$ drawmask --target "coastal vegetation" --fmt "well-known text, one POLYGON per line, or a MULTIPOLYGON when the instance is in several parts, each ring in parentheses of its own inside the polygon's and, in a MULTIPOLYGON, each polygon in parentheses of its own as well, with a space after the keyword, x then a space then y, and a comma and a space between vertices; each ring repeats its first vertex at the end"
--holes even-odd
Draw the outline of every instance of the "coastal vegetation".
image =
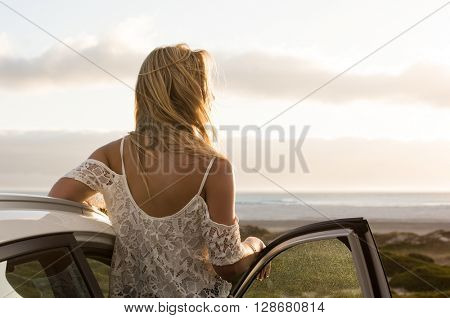
MULTIPOLYGON (((255 280, 248 292, 248 297, 356 297, 361 295, 358 287, 350 253, 346 250, 344 245, 337 240, 331 240, 327 242, 306 243, 303 247, 292 248, 273 260, 271 278, 261 282, 255 280)), ((381 258, 389 283, 393 297, 450 297, 450 231, 440 230, 421 235, 413 233, 396 232, 374 235, 378 246, 381 258)), ((256 226, 241 226, 241 235, 243 239, 248 236, 259 236, 267 243, 274 239, 278 234, 256 226)))

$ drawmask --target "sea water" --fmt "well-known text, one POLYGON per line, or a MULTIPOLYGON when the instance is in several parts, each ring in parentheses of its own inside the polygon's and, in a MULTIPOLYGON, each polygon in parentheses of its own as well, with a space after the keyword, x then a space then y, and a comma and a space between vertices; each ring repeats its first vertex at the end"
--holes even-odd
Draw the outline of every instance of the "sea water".
MULTIPOLYGON (((248 192, 244 193, 237 193, 236 200, 236 210, 240 220, 321 220, 354 217, 363 217, 370 220, 413 222, 441 222, 450 223, 450 193, 271 193, 248 192)), ((23 193, 39 195, 47 195, 42 191, 0 191, 4 193, 23 193)))

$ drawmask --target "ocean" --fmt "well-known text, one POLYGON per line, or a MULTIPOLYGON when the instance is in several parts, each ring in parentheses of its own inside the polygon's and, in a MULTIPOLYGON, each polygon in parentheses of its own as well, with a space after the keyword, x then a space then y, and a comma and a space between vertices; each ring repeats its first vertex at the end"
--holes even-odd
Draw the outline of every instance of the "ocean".
POLYGON ((238 193, 236 199, 236 210, 241 220, 306 220, 331 219, 353 217, 363 217, 369 220, 386 221, 417 222, 443 222, 450 223, 450 193, 293 193, 293 195, 286 193, 238 193))
MULTIPOLYGON (((450 224, 450 193, 293 193, 293 195, 286 193, 236 193, 236 212, 241 220, 281 221, 292 220, 321 220, 354 217, 363 217, 371 221, 420 222, 429 222, 450 224)), ((47 192, 25 191, 21 193, 45 195, 47 192)), ((0 191, 1 192, 15 192, 13 191, 0 191)))

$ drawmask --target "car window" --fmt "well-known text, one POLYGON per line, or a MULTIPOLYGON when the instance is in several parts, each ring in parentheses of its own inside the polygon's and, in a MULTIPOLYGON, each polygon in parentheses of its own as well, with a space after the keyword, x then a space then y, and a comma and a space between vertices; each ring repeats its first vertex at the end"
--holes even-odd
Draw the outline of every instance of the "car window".
POLYGON ((99 285, 101 290, 104 297, 109 297, 109 283, 110 269, 111 259, 105 258, 100 256, 90 255, 86 255, 86 259, 99 285))
POLYGON ((274 298, 285 297, 362 297, 362 292, 358 280, 356 271, 353 260, 351 251, 339 239, 328 239, 326 240, 316 241, 293 246, 282 252, 272 259, 272 269, 268 279, 261 281, 255 279, 251 284, 243 297, 274 297, 274 298))
POLYGON ((113 249, 112 245, 98 245, 94 247, 89 244, 84 243, 81 249, 86 259, 88 264, 96 279, 104 297, 109 297, 109 280, 111 267, 112 249, 113 249))
POLYGON ((9 259, 5 261, 1 262, 0 271, 2 284, 1 289, 4 297, 43 297, 47 298, 52 297, 66 297, 70 298, 79 297, 90 297, 90 293, 80 272, 71 255, 70 251, 66 248, 61 247, 37 252, 9 259))

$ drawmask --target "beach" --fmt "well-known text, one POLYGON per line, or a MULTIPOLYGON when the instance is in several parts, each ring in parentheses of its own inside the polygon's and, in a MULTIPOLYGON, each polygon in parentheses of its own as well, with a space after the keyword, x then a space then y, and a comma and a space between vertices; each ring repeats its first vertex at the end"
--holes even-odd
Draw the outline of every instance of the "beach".
MULTIPOLYGON (((440 230, 450 231, 450 223, 434 222, 403 222, 387 220, 376 220, 372 221, 368 221, 373 233, 406 232, 419 234, 421 235, 440 230)), ((240 225, 252 225, 264 228, 271 232, 284 232, 294 228, 309 224, 316 222, 324 221, 327 219, 297 220, 244 220, 239 221, 240 225)))
POLYGON ((265 228, 273 232, 281 232, 310 223, 318 222, 335 219, 359 217, 365 218, 369 223, 374 233, 401 232, 408 232, 423 234, 438 230, 450 230, 450 195, 446 193, 295 193, 291 195, 287 193, 238 193, 236 203, 236 212, 242 225, 253 225, 265 228))

